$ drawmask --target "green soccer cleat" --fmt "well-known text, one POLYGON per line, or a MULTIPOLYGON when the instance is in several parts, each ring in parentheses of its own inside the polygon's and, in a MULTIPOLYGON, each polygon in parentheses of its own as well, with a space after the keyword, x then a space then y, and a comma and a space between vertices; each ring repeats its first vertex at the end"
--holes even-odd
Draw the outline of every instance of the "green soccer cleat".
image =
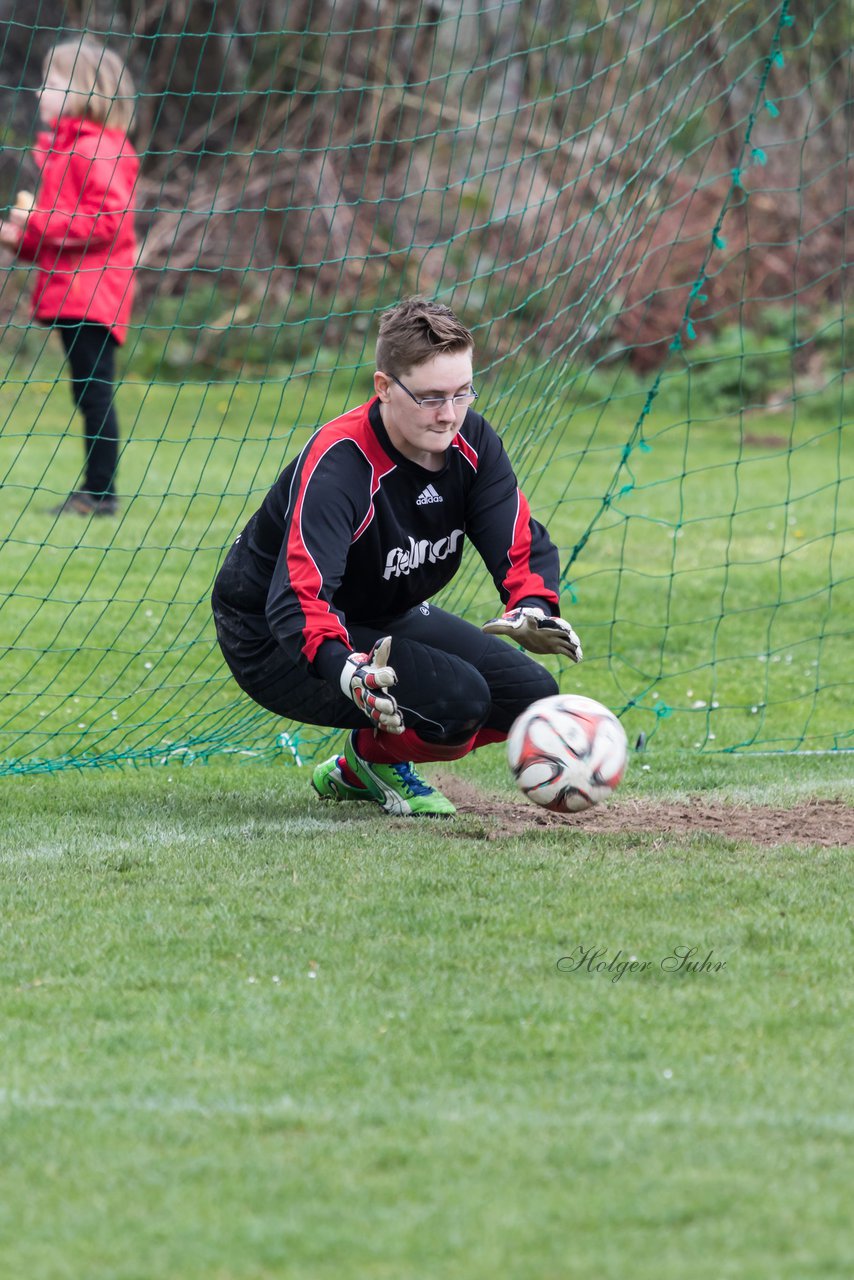
POLYGON ((337 801, 347 800, 376 802, 374 794, 367 787, 354 787, 344 779, 341 767, 345 757, 336 755, 316 766, 312 775, 311 784, 314 790, 321 799, 337 801))
MULTIPOLYGON (((370 798, 382 807, 385 812, 395 816, 450 816, 457 812, 450 800, 420 777, 410 762, 387 765, 365 761, 356 752, 352 733, 345 743, 344 758, 349 768, 370 794, 370 798)), ((362 798, 354 788, 341 779, 349 794, 345 798, 362 798)))

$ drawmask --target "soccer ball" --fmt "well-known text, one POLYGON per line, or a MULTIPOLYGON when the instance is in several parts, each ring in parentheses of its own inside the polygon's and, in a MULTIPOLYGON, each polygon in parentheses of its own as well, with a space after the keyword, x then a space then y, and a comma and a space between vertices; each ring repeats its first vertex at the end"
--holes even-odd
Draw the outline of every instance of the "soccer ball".
POLYGON ((510 767, 519 789, 533 802, 555 812, 577 812, 606 800, 620 782, 626 768, 628 747, 625 731, 616 716, 601 703, 585 696, 557 694, 534 702, 515 721, 508 736, 507 749, 510 767))

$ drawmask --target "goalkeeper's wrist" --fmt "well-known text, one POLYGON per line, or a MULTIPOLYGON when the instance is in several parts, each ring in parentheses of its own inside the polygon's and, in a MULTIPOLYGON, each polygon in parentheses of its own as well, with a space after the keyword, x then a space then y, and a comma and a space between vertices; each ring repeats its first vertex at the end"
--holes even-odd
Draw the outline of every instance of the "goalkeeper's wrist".
POLYGON ((347 697, 353 698, 353 679, 359 673, 359 684, 363 683, 365 672, 370 669, 368 665, 371 661, 371 655, 363 652, 358 653, 354 651, 349 653, 343 664, 339 677, 339 689, 347 697))
MULTIPOLYGON (((532 598, 526 598, 515 603, 512 608, 534 609, 539 610, 545 617, 560 617, 560 611, 557 603, 539 598, 532 598)), ((507 611, 511 611, 511 606, 508 606, 507 611)))
POLYGON ((336 639, 331 639, 324 642, 316 653, 312 666, 315 674, 336 690, 340 688, 341 679, 346 663, 352 652, 346 645, 336 639))

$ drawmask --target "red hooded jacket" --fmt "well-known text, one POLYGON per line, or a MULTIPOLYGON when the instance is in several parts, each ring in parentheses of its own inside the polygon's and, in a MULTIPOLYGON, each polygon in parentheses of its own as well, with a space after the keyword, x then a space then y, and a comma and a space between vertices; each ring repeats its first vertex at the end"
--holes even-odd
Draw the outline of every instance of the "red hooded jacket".
POLYGON ((37 320, 49 323, 59 319, 94 321, 109 328, 119 344, 126 340, 132 305, 137 247, 133 219, 133 195, 139 169, 138 157, 124 132, 78 117, 59 117, 51 133, 39 134, 33 156, 42 169, 34 206, 28 218, 20 245, 20 256, 34 263, 37 275, 32 298, 32 313, 37 320))

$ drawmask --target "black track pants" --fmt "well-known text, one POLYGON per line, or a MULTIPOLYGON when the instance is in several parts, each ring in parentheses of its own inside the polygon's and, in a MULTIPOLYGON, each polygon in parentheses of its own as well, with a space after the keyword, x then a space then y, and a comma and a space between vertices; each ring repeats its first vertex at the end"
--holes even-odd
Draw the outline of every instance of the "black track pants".
MULTIPOLYGON (((405 725, 427 741, 454 742, 466 739, 483 727, 506 732, 518 715, 536 699, 557 693, 557 684, 550 672, 507 640, 484 634, 479 628, 432 604, 419 606, 382 628, 355 626, 348 628, 355 647, 366 652, 384 635, 393 636, 389 661, 399 680, 392 691, 403 713, 405 725)), ((214 614, 220 646, 238 684, 255 702, 279 715, 303 723, 343 729, 368 727, 370 721, 341 693, 293 663, 271 637, 263 641, 244 624, 242 618, 214 596, 214 614)))
POLYGON ((114 357, 117 344, 107 327, 96 323, 57 320, 56 324, 66 352, 72 376, 72 397, 84 420, 85 461, 84 490, 96 497, 113 496, 118 457, 118 422, 113 402, 114 390, 114 357))

